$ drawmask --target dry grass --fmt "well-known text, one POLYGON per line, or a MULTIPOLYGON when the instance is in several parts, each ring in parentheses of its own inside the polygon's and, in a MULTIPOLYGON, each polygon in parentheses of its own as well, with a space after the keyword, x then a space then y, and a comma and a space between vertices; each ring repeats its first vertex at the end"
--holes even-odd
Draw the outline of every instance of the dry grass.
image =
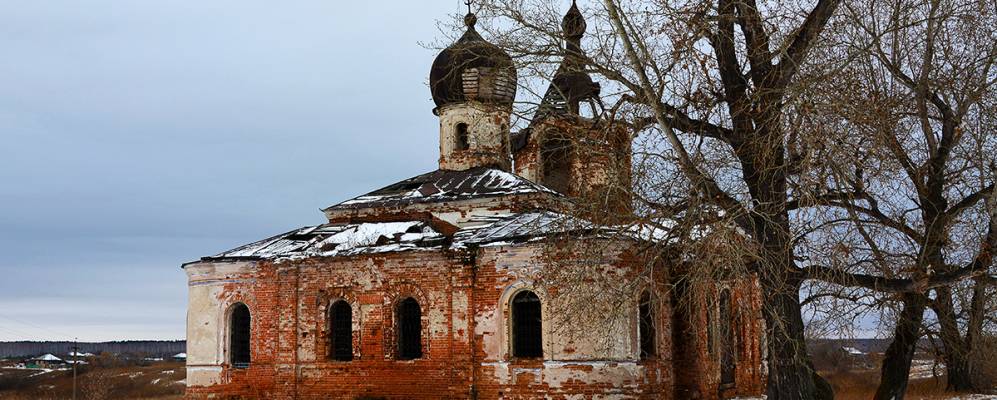
MULTIPOLYGON (((177 382, 185 379, 186 372, 183 363, 167 362, 143 366, 97 367, 81 373, 78 377, 78 398, 85 400, 124 399, 150 399, 163 400, 181 398, 186 385, 177 382)), ((34 376, 38 371, 2 369, 0 373, 0 400, 20 400, 25 399, 50 400, 71 398, 72 388, 72 371, 56 371, 34 376)))
MULTIPOLYGON (((822 374, 831 384, 834 389, 836 400, 868 400, 873 398, 879 381, 879 370, 871 370, 836 372, 826 372, 822 374)), ((945 386, 945 378, 912 379, 908 386, 906 399, 915 400, 929 400, 948 399, 952 398, 954 394, 944 392, 945 386)))

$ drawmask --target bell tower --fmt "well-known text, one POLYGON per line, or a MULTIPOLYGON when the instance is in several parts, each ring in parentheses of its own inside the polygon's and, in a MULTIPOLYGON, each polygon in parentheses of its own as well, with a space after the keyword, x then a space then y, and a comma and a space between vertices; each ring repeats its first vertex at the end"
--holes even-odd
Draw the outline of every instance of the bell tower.
POLYGON ((629 129, 624 124, 618 124, 601 117, 600 87, 585 70, 587 60, 580 44, 586 29, 586 22, 576 3, 573 3, 563 18, 561 27, 564 40, 563 58, 528 128, 514 135, 515 173, 570 197, 580 200, 579 204, 592 207, 592 219, 600 219, 600 214, 622 216, 629 215, 631 196, 631 138, 629 129), (583 108, 586 104, 591 111, 591 116, 583 116, 583 108))
POLYGON ((430 75, 430 85, 436 107, 433 111, 440 119, 440 170, 464 170, 477 167, 489 167, 511 171, 511 153, 509 145, 509 128, 512 106, 516 92, 516 71, 510 56, 499 48, 483 39, 475 29, 477 18, 472 12, 464 17, 466 31, 460 39, 440 53, 434 61, 430 75))

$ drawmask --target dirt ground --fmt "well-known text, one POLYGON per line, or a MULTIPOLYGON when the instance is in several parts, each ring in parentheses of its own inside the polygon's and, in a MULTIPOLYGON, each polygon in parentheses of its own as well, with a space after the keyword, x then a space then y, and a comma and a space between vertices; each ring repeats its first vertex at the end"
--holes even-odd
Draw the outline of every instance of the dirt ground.
MULTIPOLYGON (((158 362, 143 366, 90 367, 79 372, 78 380, 78 399, 85 400, 123 399, 181 400, 185 386, 185 369, 183 363, 173 362, 158 362)), ((52 370, 53 371, 0 368, 0 400, 55 400, 70 399, 72 391, 72 371, 52 370)), ((878 359, 851 361, 844 364, 823 363, 820 373, 833 385, 838 400, 866 400, 872 398, 879 380, 878 359)), ((921 362, 912 373, 907 399, 914 400, 949 400, 953 399, 976 400, 997 400, 997 395, 991 397, 983 396, 958 395, 944 392, 945 380, 941 374, 944 368, 929 362, 921 362)))

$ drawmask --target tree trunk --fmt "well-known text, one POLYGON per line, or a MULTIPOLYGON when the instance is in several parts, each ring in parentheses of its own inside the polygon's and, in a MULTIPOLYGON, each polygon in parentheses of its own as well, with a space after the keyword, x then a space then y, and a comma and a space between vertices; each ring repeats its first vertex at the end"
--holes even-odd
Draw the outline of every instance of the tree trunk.
POLYGON ((917 343, 920 337, 919 333, 926 305, 926 300, 922 294, 909 293, 903 296, 902 307, 894 333, 894 338, 884 355, 881 370, 881 380, 873 400, 900 400, 904 398, 908 382, 912 359, 916 350, 917 343))
POLYGON ((768 360, 769 370, 767 396, 768 400, 833 400, 833 392, 829 384, 817 374, 807 352, 804 330, 799 299, 799 282, 773 287, 770 282, 764 289, 766 293, 764 305, 769 348, 768 360))
POLYGON ((979 392, 973 383, 972 376, 972 367, 970 359, 971 348, 961 335, 957 318, 952 301, 952 294, 950 288, 944 287, 936 290, 937 298, 933 308, 939 321, 940 329, 940 336, 944 349, 943 357, 946 367, 947 391, 956 392, 979 392))

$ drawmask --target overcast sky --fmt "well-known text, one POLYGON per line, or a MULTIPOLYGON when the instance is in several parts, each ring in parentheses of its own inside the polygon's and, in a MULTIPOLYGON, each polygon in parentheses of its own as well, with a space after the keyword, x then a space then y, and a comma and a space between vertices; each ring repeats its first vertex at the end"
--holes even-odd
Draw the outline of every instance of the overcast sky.
POLYGON ((322 207, 435 168, 438 144, 437 122, 426 81, 435 52, 419 45, 443 37, 435 22, 465 12, 461 0, 413 1, 358 1, 328 0, 264 1, 0 0, 0 281, 0 340, 62 340, 179 339, 185 336, 186 285, 181 263, 294 228, 322 222, 322 207))

